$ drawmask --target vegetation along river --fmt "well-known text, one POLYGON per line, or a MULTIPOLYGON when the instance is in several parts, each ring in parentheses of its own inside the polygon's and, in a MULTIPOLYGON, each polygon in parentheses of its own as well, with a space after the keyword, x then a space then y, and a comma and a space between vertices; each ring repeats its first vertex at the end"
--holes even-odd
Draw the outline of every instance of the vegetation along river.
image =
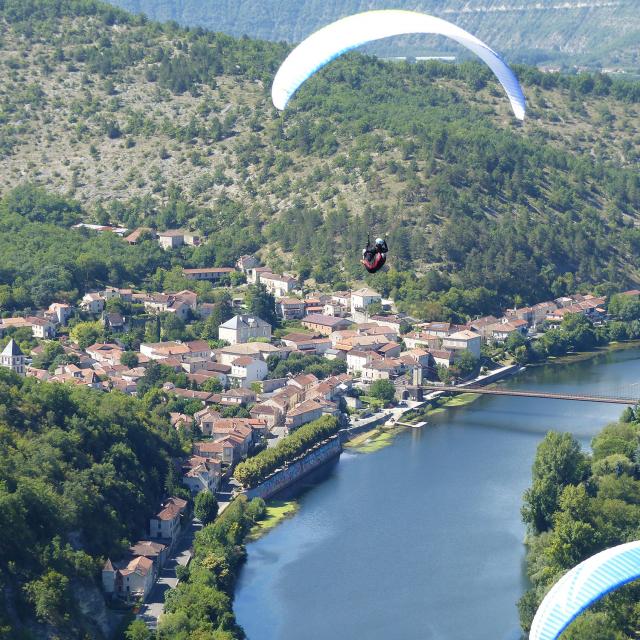
MULTIPOLYGON (((592 437, 607 423, 618 418, 624 406, 527 398, 481 396, 473 403, 431 416, 428 427, 399 434, 391 446, 366 454, 347 449, 338 462, 302 487, 299 512, 248 547, 248 561, 240 576, 234 609, 250 640, 392 640, 520 640, 516 603, 527 586, 524 571, 524 529, 520 518, 521 497, 530 482, 530 471, 537 445, 548 430, 571 431, 587 448, 592 437)), ((640 348, 610 351, 579 362, 538 367, 518 375, 507 383, 514 388, 615 395, 618 385, 640 384, 640 348)))

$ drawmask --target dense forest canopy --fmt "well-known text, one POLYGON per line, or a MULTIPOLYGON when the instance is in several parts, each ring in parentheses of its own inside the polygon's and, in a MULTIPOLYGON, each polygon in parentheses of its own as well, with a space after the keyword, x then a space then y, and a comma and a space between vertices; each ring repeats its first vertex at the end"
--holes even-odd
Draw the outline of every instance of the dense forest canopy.
POLYGON ((31 378, 21 378, 0 367, 0 519, 3 533, 0 543, 0 637, 10 639, 26 637, 35 620, 55 626, 66 637, 100 637, 100 632, 81 612, 79 601, 96 591, 98 604, 93 623, 105 606, 95 583, 106 556, 117 558, 134 542, 148 531, 148 519, 162 498, 170 478, 170 458, 182 454, 180 442, 167 420, 145 410, 141 401, 116 393, 106 394, 85 388, 43 383, 31 378))
POLYGON ((90 0, 58 2, 4 0, 1 5, 0 168, 4 177, 0 210, 0 245, 7 258, 0 269, 0 307, 7 312, 45 303, 57 291, 72 299, 100 283, 140 285, 159 268, 175 266, 228 266, 241 254, 258 250, 268 265, 331 285, 351 284, 362 275, 357 260, 368 230, 389 234, 391 268, 370 282, 397 296, 406 309, 431 320, 488 312, 517 300, 531 302, 584 285, 611 283, 611 287, 638 281, 640 182, 637 172, 640 84, 597 74, 544 74, 531 67, 517 67, 529 103, 528 120, 520 127, 510 116, 508 104, 488 70, 479 64, 391 63, 353 53, 335 62, 305 84, 282 116, 269 105, 270 80, 288 50, 287 46, 153 23, 90 0), (143 251, 119 246, 116 238, 81 237, 68 226, 78 221, 196 229, 209 240, 194 252, 167 256, 149 246, 143 251))

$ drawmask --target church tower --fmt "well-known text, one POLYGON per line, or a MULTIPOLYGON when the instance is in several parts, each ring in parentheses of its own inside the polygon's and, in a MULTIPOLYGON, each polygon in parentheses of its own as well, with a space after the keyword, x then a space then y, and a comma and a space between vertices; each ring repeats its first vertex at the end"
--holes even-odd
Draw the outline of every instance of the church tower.
POLYGON ((0 366, 8 368, 20 375, 25 375, 26 373, 25 361, 26 359, 16 342, 12 338, 10 340, 0 355, 0 366))

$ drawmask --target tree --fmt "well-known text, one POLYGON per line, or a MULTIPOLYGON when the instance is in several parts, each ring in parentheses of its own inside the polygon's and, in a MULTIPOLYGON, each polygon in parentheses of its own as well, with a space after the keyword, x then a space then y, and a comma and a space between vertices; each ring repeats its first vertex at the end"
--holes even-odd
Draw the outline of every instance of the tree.
POLYGON ((136 353, 132 351, 126 351, 121 354, 120 361, 121 364, 130 368, 136 367, 139 363, 139 359, 136 353))
POLYGON ((161 336, 161 327, 160 318, 161 317, 157 316, 145 324, 144 341, 148 343, 155 343, 160 342, 161 336))
POLYGON ((606 613, 589 611, 579 616, 567 629, 562 635, 563 640, 626 640, 627 635, 615 629, 616 623, 614 619, 606 613))
POLYGON ((377 380, 371 384, 369 392, 371 396, 382 401, 386 405, 390 404, 395 399, 395 387, 391 381, 382 379, 383 380, 377 380))
POLYGON ((506 350, 511 353, 514 354, 517 348, 524 346, 528 343, 526 339, 519 331, 513 331, 507 338, 504 344, 506 350))
POLYGON ((455 363, 455 367, 461 377, 463 378, 473 373, 477 369, 479 361, 470 351, 465 349, 456 356, 455 363))
POLYGON ((162 314, 161 320, 162 334, 165 339, 170 341, 175 340, 183 340, 187 335, 186 325, 183 320, 174 313, 162 314))
POLYGON ((231 418, 235 417, 240 418, 250 418, 250 413, 247 408, 241 405, 234 405, 232 406, 228 406, 223 408, 221 412, 221 417, 226 418, 231 418))
POLYGON ((612 297, 608 305, 608 310, 611 315, 625 321, 640 319, 640 299, 636 296, 628 296, 619 294, 612 297))
POLYGON ((554 432, 549 432, 538 447, 533 466, 533 485, 525 492, 522 510, 523 519, 536 532, 546 531, 552 526, 553 516, 557 509, 561 493, 566 485, 579 483, 583 478, 588 468, 586 456, 582 453, 579 444, 572 435, 567 433, 561 434, 554 432))
POLYGON ((195 500, 194 513, 197 518, 205 525, 211 522, 216 518, 218 511, 218 503, 215 496, 211 491, 206 490, 197 494, 195 500))
POLYGON ((201 337, 208 340, 217 340, 219 336, 218 331, 219 326, 234 316, 230 301, 225 299, 217 303, 216 303, 211 313, 204 323, 201 337))
POLYGON ((589 350, 597 343, 597 339, 593 325, 590 320, 581 314, 567 314, 564 318, 559 329, 565 334, 570 345, 573 350, 589 350))
POLYGON ((103 328, 100 322, 96 321, 97 322, 80 322, 73 326, 70 331, 70 336, 73 341, 76 342, 81 349, 85 349, 98 341, 102 336, 103 332, 103 328))
POLYGON ((145 623, 141 619, 136 619, 130 623, 125 632, 125 636, 126 640, 151 640, 151 632, 145 623))
POLYGON ((542 349, 543 353, 553 356, 558 356, 566 354, 569 348, 569 341, 567 335, 563 332, 557 329, 552 329, 544 333, 544 334, 538 343, 542 349))
POLYGON ((211 377, 206 380, 200 385, 201 390, 206 391, 212 393, 218 393, 223 390, 223 386, 219 378, 215 377, 211 377))
POLYGON ((46 369, 53 363, 56 358, 65 354, 64 348, 60 342, 56 341, 47 342, 44 346, 41 354, 33 358, 33 365, 35 368, 46 369))
POLYGON ((633 458, 638 446, 638 425, 631 422, 620 422, 607 425, 594 437, 591 444, 595 461, 605 458, 614 454, 622 454, 630 460, 633 458))
POLYGON ((550 534, 546 551, 546 558, 554 572, 568 570, 597 551, 600 537, 592 524, 593 512, 590 499, 586 492, 584 485, 568 485, 563 490, 559 500, 559 510, 553 515, 553 529, 550 534))
POLYGON ((446 384, 450 383, 453 376, 452 371, 451 373, 450 368, 441 364, 437 363, 436 366, 436 370, 439 381, 446 384))
POLYGON ((42 620, 53 624, 60 623, 64 617, 63 611, 67 608, 69 596, 68 592, 69 582, 68 577, 53 570, 49 570, 42 577, 32 581, 25 586, 25 590, 29 598, 34 605, 37 617, 42 620))
POLYGON ((275 310, 275 299, 273 295, 267 291, 263 284, 253 285, 248 287, 245 297, 245 304, 248 310, 248 313, 261 319, 270 324, 272 327, 277 326, 278 320, 275 310))

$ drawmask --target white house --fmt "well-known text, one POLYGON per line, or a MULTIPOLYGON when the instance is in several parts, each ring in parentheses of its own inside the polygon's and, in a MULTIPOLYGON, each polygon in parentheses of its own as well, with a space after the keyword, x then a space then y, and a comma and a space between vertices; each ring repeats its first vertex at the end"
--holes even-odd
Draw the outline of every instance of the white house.
POLYGON ((383 357, 373 351, 364 351, 353 349, 347 353, 346 360, 347 368, 350 373, 361 372, 365 366, 370 364, 372 361, 383 360, 383 357))
POLYGON ((154 294, 144 299, 144 304, 145 310, 155 313, 172 313, 176 315, 185 322, 188 319, 190 311, 195 311, 196 306, 190 297, 180 294, 154 294))
POLYGON ((261 359, 266 361, 269 356, 284 358, 288 356, 292 349, 291 347, 279 347, 270 343, 260 342, 247 342, 249 343, 236 344, 220 348, 216 350, 216 358, 219 363, 226 365, 231 365, 236 358, 243 356, 248 356, 261 359))
POLYGON ((453 363, 454 359, 454 355, 452 351, 440 350, 434 350, 430 352, 436 365, 440 365, 449 368, 453 363))
MULTIPOLYGON (((161 360, 167 358, 175 358, 183 363, 193 359, 201 359, 207 361, 211 359, 212 351, 207 342, 203 340, 194 340, 196 341, 178 342, 171 341, 155 343, 142 343, 140 346, 140 353, 150 359, 157 360, 161 360)), ((208 366, 205 362, 204 369, 208 366)))
POLYGON ((259 274, 259 279, 260 283, 264 284, 265 288, 276 297, 284 297, 298 286, 298 283, 296 279, 290 276, 275 274, 267 271, 259 274))
POLYGON ((252 339, 261 338, 271 339, 271 325, 259 318, 242 314, 244 315, 237 315, 219 326, 218 334, 220 340, 225 340, 231 344, 245 343, 252 339))
POLYGON ((482 341, 488 340, 491 336, 491 327, 500 321, 494 315, 488 315, 490 316, 481 317, 474 320, 469 323, 470 328, 481 336, 482 341))
POLYGON ((481 352, 481 337, 477 334, 469 330, 464 330, 452 334, 443 339, 442 346, 444 350, 458 351, 467 350, 476 358, 480 358, 481 352))
POLYGON ((361 321, 361 316, 365 313, 368 306, 372 304, 381 302, 381 295, 369 288, 365 287, 352 292, 350 299, 351 313, 356 321, 361 321))
POLYGON ((185 244, 193 246, 200 244, 200 239, 198 235, 192 232, 184 230, 169 230, 157 233, 158 241, 161 247, 165 249, 171 249, 179 247, 185 244))
POLYGON ((108 558, 102 570, 102 582, 105 593, 114 594, 126 599, 141 597, 144 601, 153 586, 155 574, 154 561, 144 556, 136 556, 120 568, 115 568, 113 564, 108 558))
POLYGON ((276 303, 276 313, 285 320, 302 319, 305 315, 305 301, 294 298, 281 298, 276 303))
POLYGON ((367 381, 374 381, 382 379, 386 379, 387 380, 397 376, 405 370, 403 364, 400 360, 392 359, 384 359, 384 360, 372 362, 362 368, 362 380, 367 381))
POLYGON ((165 502, 162 509, 154 516, 150 520, 150 534, 152 538, 157 538, 171 540, 171 546, 179 534, 180 528, 181 516, 187 505, 186 501, 178 498, 172 497, 165 502))
POLYGON ((327 337, 320 338, 316 335, 297 333, 291 333, 282 337, 281 341, 291 349, 313 354, 318 353, 323 353, 332 347, 331 339, 327 337))
POLYGON ((183 482, 190 490, 194 496, 202 491, 208 490, 214 493, 217 491, 221 477, 221 464, 219 460, 197 456, 192 456, 183 469, 183 482))
POLYGON ((203 280, 211 282, 217 282, 223 278, 228 276, 235 271, 233 268, 220 267, 218 268, 187 268, 183 269, 183 274, 186 279, 193 280, 203 280))
POLYGON ((259 263, 258 259, 254 256, 250 255, 243 255, 237 260, 236 265, 237 269, 246 274, 250 269, 257 267, 259 263))
POLYGON ((299 404, 288 412, 285 421, 285 426, 290 430, 297 428, 302 425, 317 419, 321 417, 323 413, 323 408, 321 404, 313 400, 308 400, 299 404))
POLYGON ((119 365, 121 357, 125 350, 115 344, 110 344, 96 343, 86 348, 86 353, 94 360, 99 363, 114 366, 119 365))
POLYGON ((526 336, 528 329, 528 324, 526 320, 513 319, 508 322, 499 322, 488 326, 487 329, 491 340, 495 342, 504 342, 513 334, 519 333, 521 335, 526 336))
POLYGON ((264 361, 248 356, 242 356, 233 361, 231 374, 229 375, 229 379, 238 386, 246 388, 250 387, 251 383, 259 381, 264 379, 268 373, 268 369, 267 365, 264 361))
POLYGON ((93 314, 99 314, 104 310, 104 306, 105 302, 102 296, 98 293, 88 293, 84 295, 80 304, 81 308, 86 311, 93 314))
POLYGON ((53 321, 65 326, 73 312, 71 305, 64 303, 52 303, 49 307, 45 315, 51 318, 53 321))
POLYGON ((31 325, 32 333, 35 338, 45 339, 54 338, 56 334, 56 328, 53 322, 47 319, 33 316, 27 318, 31 325))

